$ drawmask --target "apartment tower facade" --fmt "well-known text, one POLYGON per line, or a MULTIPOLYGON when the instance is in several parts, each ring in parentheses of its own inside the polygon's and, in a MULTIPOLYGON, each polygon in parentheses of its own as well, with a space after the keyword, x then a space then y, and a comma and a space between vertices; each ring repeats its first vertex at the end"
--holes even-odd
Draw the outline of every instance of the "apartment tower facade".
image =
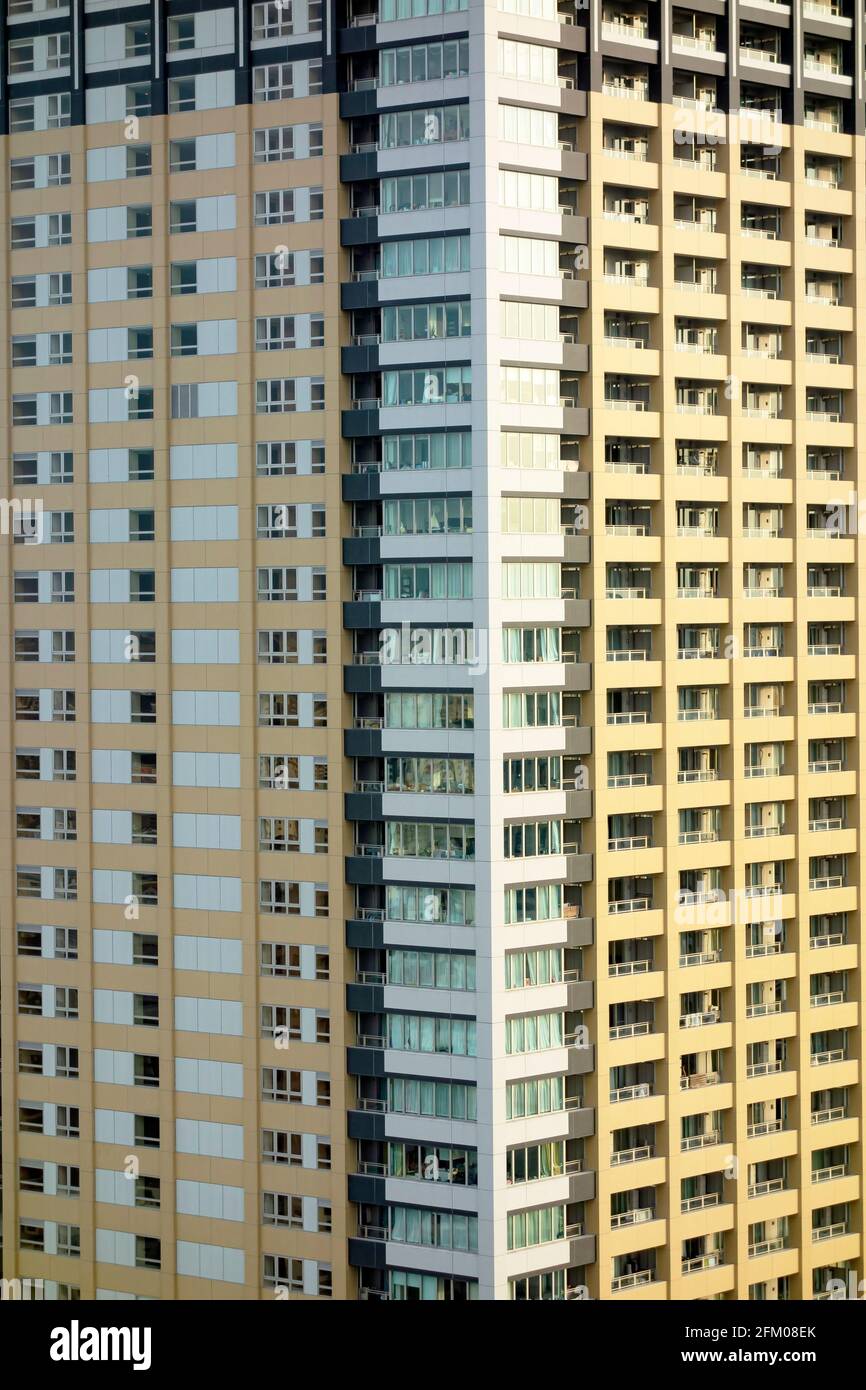
POLYGON ((865 274, 864 9, 852 1, 654 0, 286 0, 284 4, 174 0, 6 0, 2 34, 3 240, 3 774, 0 991, 4 1274, 44 1299, 736 1300, 849 1297, 863 1274, 859 880, 860 444, 866 430, 865 274))

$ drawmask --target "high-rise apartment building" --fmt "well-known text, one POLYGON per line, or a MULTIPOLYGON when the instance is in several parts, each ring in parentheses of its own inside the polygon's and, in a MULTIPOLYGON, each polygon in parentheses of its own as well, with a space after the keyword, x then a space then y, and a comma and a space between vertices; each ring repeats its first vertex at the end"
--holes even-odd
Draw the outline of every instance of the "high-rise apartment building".
POLYGON ((866 10, 854 0, 335 0, 5 0, 2 28, 2 185, 3 677, 2 942, 3 1274, 49 1299, 809 1299, 863 1277, 859 865, 864 557, 858 509, 866 419, 866 10))

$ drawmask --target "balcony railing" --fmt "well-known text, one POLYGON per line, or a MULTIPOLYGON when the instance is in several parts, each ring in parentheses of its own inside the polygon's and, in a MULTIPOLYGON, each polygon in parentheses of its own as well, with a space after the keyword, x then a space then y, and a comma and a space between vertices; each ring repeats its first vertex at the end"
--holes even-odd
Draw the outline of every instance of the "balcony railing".
POLYGON ((748 1246, 748 1254, 749 1258, 754 1258, 786 1248, 786 1237, 782 1236, 776 1236, 748 1246))
POLYGON ((779 1013, 782 1011, 782 1000, 769 1000, 747 1005, 746 1012, 746 1018, 757 1018, 779 1013))
POLYGON ((828 3, 819 3, 819 0, 803 0, 803 14, 822 19, 831 19, 841 17, 843 12, 840 4, 828 3))
POLYGON ((629 975, 648 972, 652 968, 652 964, 651 960, 637 959, 636 960, 609 964, 608 974, 612 977, 629 975))
POLYGON ((719 1193, 709 1192, 681 1201, 681 1213, 684 1214, 694 1211, 714 1206, 719 1204, 720 1198, 719 1193))
POLYGON ((715 1130, 711 1130, 701 1134, 684 1137, 681 1141, 681 1151, 689 1151, 705 1147, 717 1145, 721 1142, 721 1137, 719 1131, 715 1130))
POLYGON ((827 1108, 823 1110, 815 1111, 811 1112, 811 1123, 815 1125, 833 1122, 847 1118, 847 1109, 845 1105, 827 1108))
POLYGON ((376 1241, 383 1241, 387 1240, 387 1228, 378 1224, 359 1223, 357 1232, 360 1237, 376 1241))
MULTIPOLYGON (((602 152, 608 157, 641 161, 646 161, 648 156, 648 151, 646 147, 622 148, 608 145, 604 145, 602 152)), ((568 146, 568 148, 573 148, 573 146, 568 146)))
POLYGON ((603 82, 602 81, 602 94, 620 99, 648 100, 648 89, 646 85, 603 82))
POLYGON ((780 1058, 766 1061, 747 1064, 746 1075, 749 1079, 756 1077, 779 1073, 783 1070, 783 1064, 780 1058))
POLYGON ((823 1183, 847 1176, 848 1168, 847 1163, 841 1163, 812 1171, 811 1179, 813 1184, 823 1183))
POLYGON ((746 947, 746 958, 749 959, 780 953, 782 949, 782 943, 779 939, 774 941, 755 943, 746 947))
POLYGON ((702 1255, 682 1261, 681 1271, 684 1275, 703 1270, 719 1267, 724 1261, 720 1251, 712 1251, 702 1255))
POLYGON ((359 1111, 382 1114, 386 1112, 386 1104, 383 1099, 372 1097, 359 1096, 354 1104, 353 1108, 359 1111))
POLYGON ((780 1177, 769 1179, 749 1185, 747 1191, 748 1198, 755 1198, 767 1195, 767 1194, 784 1190, 784 1179, 780 1177))
POLYGON ((628 1226, 643 1223, 655 1219, 655 1212, 653 1208, 636 1208, 629 1211, 612 1215, 610 1221, 611 1229, 617 1229, 628 1226))
POLYGON ((618 41, 639 41, 648 39, 648 26, 646 22, 627 22, 623 20, 602 20, 602 37, 618 41))
POLYGON ((817 1066, 829 1065, 846 1060, 846 1050, 843 1048, 837 1048, 811 1054, 811 1066, 817 1066))
POLYGON ((646 1144, 629 1149, 613 1151, 611 1155, 611 1166, 618 1166, 646 1160, 654 1156, 654 1145, 646 1144))
POLYGON ((614 1026, 609 1029, 609 1040, 615 1040, 630 1037, 645 1036, 651 1033, 653 1029, 653 1024, 651 1020, 641 1020, 614 1026))
POLYGON ((759 1137, 782 1131, 783 1125, 781 1119, 766 1121, 747 1126, 747 1137, 759 1137))
POLYGON ((610 1103, 620 1103, 626 1101, 651 1097, 652 1093, 652 1087, 650 1083, 639 1083, 634 1085, 620 1088, 610 1092, 610 1103))
POLYGON ((631 461, 620 461, 606 460, 605 465, 605 471, 612 473, 618 473, 638 475, 643 475, 647 474, 651 471, 649 462, 639 460, 631 461))
POLYGON ((812 1241, 813 1243, 838 1237, 848 1233, 848 1225, 847 1221, 842 1221, 825 1226, 812 1229, 812 1241))
POLYGON ((654 1269, 647 1269, 615 1277, 611 1280, 611 1291, 616 1292, 641 1285, 650 1283, 655 1281, 656 1275, 654 1269))
POLYGON ((833 58, 821 59, 811 56, 803 56, 803 73, 824 77, 828 75, 841 75, 842 70, 839 61, 833 58))
POLYGON ((721 952, 716 950, 702 952, 690 953, 679 956, 679 968, 686 968, 711 964, 716 963, 721 959, 721 952))
POLYGON ((701 53, 713 53, 717 51, 715 35, 706 34, 685 34, 674 31, 672 38, 674 47, 701 53))
POLYGON ((621 347, 642 350, 647 348, 648 344, 643 338, 618 335, 606 335, 604 341, 606 346, 612 348, 617 348, 621 347))
POLYGON ((361 1160, 358 1164, 358 1172, 363 1175, 368 1176, 385 1176, 387 1173, 387 1165, 383 1162, 377 1162, 369 1160, 361 1160))
POLYGON ((758 48, 741 45, 739 50, 740 60, 747 63, 752 62, 768 65, 777 65, 781 62, 777 53, 758 48))
POLYGON ((680 1077, 680 1089, 700 1089, 706 1087, 715 1085, 720 1083, 721 1077, 719 1072, 713 1071, 714 1072, 694 1073, 680 1077))
POLYGON ((846 1002, 846 995, 844 990, 837 990, 810 996, 810 1004, 813 1008, 837 1005, 846 1002))

